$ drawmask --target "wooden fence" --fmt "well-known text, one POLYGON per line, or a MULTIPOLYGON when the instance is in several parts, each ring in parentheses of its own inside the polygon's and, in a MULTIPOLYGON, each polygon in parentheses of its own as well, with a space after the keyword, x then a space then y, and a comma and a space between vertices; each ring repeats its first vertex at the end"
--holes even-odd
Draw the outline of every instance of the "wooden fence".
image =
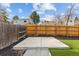
POLYGON ((21 25, 15 25, 8 23, 0 22, 0 49, 2 49, 16 42, 21 38, 25 36, 25 27, 21 25))
POLYGON ((79 36, 79 27, 77 26, 60 26, 46 25, 35 25, 31 24, 33 25, 28 25, 26 26, 27 30, 26 33, 27 31, 27 35, 32 36, 33 35, 37 36, 42 35, 46 35, 59 36, 79 36))

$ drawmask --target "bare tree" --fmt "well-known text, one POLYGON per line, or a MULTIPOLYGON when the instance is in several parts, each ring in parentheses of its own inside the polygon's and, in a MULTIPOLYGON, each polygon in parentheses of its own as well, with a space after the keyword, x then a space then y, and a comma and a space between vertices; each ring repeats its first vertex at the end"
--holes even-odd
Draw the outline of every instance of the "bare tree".
POLYGON ((56 14, 55 17, 56 24, 61 23, 62 23, 62 17, 64 17, 59 14, 56 14))
POLYGON ((67 20, 66 24, 68 27, 68 23, 70 20, 70 18, 72 18, 74 14, 75 8, 74 10, 75 4, 71 4, 66 13, 68 13, 64 16, 66 17, 66 22, 67 20))
POLYGON ((7 22, 8 16, 7 12, 5 11, 7 10, 1 9, 0 10, 0 16, 2 19, 2 21, 7 22))

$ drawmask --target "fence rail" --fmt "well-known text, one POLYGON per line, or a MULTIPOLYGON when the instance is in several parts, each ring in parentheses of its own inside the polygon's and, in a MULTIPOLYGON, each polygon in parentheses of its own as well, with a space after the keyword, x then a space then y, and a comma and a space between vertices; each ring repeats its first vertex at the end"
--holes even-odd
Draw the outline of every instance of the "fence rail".
POLYGON ((25 32, 22 31, 25 31, 25 27, 21 25, 15 25, 8 23, 0 22, 0 49, 2 49, 14 43, 15 42, 16 42, 21 38, 22 38, 24 34, 25 36, 25 32), (23 32, 24 33, 19 33, 19 32, 23 32))
POLYGON ((42 35, 46 35, 59 36, 79 36, 79 27, 77 26, 59 26, 45 25, 28 25, 26 26, 27 30, 26 32, 28 33, 26 34, 30 36, 35 35, 35 36, 38 35, 36 36, 42 35))

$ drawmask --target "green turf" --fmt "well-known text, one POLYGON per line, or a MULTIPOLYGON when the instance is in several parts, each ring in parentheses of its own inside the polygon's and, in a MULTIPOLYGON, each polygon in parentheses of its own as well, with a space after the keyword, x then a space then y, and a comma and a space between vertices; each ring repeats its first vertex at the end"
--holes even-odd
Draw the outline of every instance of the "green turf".
POLYGON ((60 40, 71 47, 70 49, 57 49, 49 48, 49 50, 51 54, 51 55, 56 56, 79 56, 79 40, 60 40))

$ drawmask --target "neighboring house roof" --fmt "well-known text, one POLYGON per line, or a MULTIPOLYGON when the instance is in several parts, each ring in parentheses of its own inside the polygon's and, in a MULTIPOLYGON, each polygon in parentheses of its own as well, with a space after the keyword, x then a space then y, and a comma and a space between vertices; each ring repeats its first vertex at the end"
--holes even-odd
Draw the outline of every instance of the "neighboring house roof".
POLYGON ((31 18, 28 18, 27 21, 27 23, 29 23, 33 24, 33 22, 31 18))
POLYGON ((55 25, 55 22, 53 21, 43 21, 38 24, 47 25, 55 25))
POLYGON ((26 19, 20 19, 18 20, 14 20, 12 21, 14 25, 15 24, 23 25, 27 23, 26 19))

